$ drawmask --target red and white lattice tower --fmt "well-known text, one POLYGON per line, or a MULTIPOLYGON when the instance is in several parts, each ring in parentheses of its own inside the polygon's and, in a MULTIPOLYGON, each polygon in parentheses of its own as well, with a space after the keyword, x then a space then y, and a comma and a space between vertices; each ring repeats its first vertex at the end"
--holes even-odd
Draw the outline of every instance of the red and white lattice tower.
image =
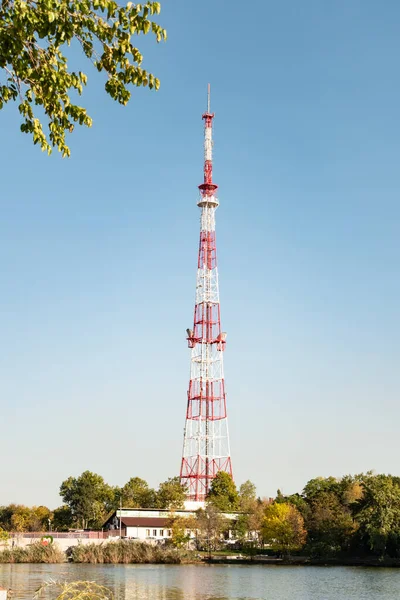
POLYGON ((223 353, 226 343, 226 333, 221 331, 215 226, 215 211, 219 204, 216 195, 217 186, 212 180, 212 126, 214 114, 210 112, 210 86, 208 86, 208 109, 202 116, 204 123, 204 182, 199 186, 200 198, 197 204, 201 208, 200 231, 194 323, 193 329, 187 329, 188 346, 191 350, 191 365, 182 460, 180 473, 181 483, 188 486, 188 499, 194 501, 204 501, 212 480, 220 470, 232 475, 223 366, 223 353))

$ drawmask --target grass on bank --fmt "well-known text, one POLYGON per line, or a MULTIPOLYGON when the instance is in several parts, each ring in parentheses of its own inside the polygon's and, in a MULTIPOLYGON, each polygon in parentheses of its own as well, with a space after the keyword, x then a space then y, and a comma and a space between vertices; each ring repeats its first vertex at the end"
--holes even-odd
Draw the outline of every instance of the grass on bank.
POLYGON ((56 545, 44 545, 39 542, 23 547, 18 547, 6 548, 0 551, 0 563, 43 563, 52 564, 65 562, 66 558, 65 553, 56 545))
POLYGON ((134 563, 171 564, 178 564, 196 561, 195 553, 178 549, 156 545, 152 545, 145 542, 141 542, 125 540, 119 540, 96 544, 88 544, 75 546, 69 549, 69 556, 72 562, 76 563, 105 564, 130 564, 134 563))
POLYGON ((143 542, 119 540, 106 542, 99 544, 81 544, 72 547, 65 553, 56 544, 44 545, 39 542, 23 547, 6 548, 0 551, 0 563, 45 563, 52 564, 65 562, 67 559, 74 563, 103 564, 132 564, 136 563, 149 564, 179 564, 193 562, 198 560, 198 553, 150 544, 143 542))

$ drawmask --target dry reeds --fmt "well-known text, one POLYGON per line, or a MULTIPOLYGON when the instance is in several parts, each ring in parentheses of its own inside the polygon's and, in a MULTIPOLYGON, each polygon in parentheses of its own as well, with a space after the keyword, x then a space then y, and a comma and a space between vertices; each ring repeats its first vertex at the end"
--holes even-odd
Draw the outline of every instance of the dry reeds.
POLYGON ((66 558, 65 554, 56 544, 46 545, 39 542, 23 547, 6 548, 0 552, 0 563, 45 563, 52 564, 65 562, 66 558))
POLYGON ((114 597, 113 593, 109 589, 90 581, 80 581, 60 583, 55 581, 48 581, 37 590, 34 596, 34 600, 40 598, 48 591, 57 593, 56 600, 112 600, 114 597))
POLYGON ((76 546, 70 549, 72 562, 79 563, 102 564, 122 564, 143 563, 166 564, 178 564, 189 561, 188 554, 173 548, 166 548, 142 542, 123 540, 119 540, 98 544, 89 544, 76 546))
POLYGON ((67 555, 55 544, 45 545, 39 542, 23 547, 6 548, 0 552, 0 563, 64 563, 68 559, 75 563, 104 564, 132 564, 136 563, 151 564, 177 564, 195 562, 195 554, 179 549, 154 545, 148 543, 129 540, 106 541, 100 544, 81 544, 69 548, 67 555))

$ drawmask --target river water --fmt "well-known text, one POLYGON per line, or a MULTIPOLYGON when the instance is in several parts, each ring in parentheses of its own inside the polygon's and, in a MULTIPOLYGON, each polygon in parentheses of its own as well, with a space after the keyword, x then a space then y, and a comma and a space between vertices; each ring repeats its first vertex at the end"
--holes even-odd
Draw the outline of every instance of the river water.
POLYGON ((31 600, 34 592, 45 580, 77 580, 88 579, 105 585, 113 590, 118 600, 226 600, 234 599, 251 600, 392 600, 400 599, 400 569, 367 568, 359 567, 245 566, 190 565, 186 566, 158 565, 19 565, 0 565, 0 586, 12 589, 11 599, 31 600))

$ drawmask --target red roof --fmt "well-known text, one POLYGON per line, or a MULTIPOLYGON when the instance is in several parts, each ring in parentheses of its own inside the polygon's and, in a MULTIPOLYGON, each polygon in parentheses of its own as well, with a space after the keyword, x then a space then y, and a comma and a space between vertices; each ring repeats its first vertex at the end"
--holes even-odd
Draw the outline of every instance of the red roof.
POLYGON ((121 520, 123 525, 130 527, 168 527, 170 523, 170 519, 166 518, 162 518, 148 517, 150 518, 142 517, 122 517, 121 520))

